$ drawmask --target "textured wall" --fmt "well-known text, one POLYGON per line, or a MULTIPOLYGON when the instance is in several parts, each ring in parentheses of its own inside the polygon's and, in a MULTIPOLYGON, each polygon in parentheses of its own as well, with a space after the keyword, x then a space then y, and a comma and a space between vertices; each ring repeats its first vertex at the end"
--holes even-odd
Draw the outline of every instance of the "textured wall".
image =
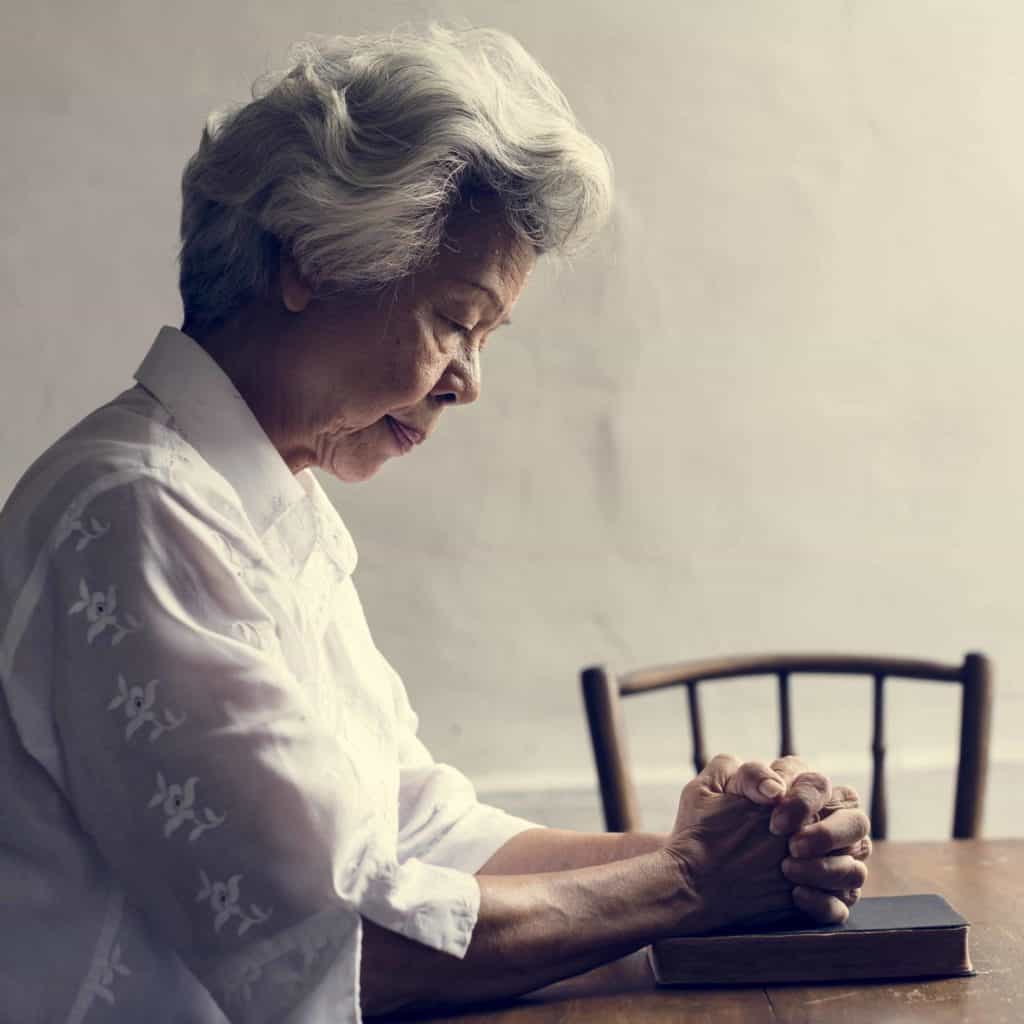
MULTIPOLYGON (((1021 472, 1019 240, 1022 216, 1019 41, 1024 13, 1019 4, 858 0, 556 2, 545 0, 351 4, 323 0, 45 3, 6 4, 0 91, 5 155, 0 167, 2 345, 0 491, 5 494, 34 455, 72 422, 125 385, 160 323, 180 323, 174 268, 178 178, 210 108, 235 99, 303 33, 384 29, 411 17, 460 15, 515 32, 560 81, 586 126, 610 148, 617 166, 619 210, 601 246, 571 270, 538 269, 510 327, 486 350, 484 400, 451 413, 434 442, 360 487, 327 485, 361 546, 360 587, 379 643, 405 676, 431 746, 487 787, 592 777, 575 675, 583 663, 634 664, 774 647, 868 650, 956 659, 969 647, 987 650, 999 663, 996 754, 1012 759, 1024 719, 1024 643, 1019 626, 1021 472)), ((868 725, 867 689, 849 681, 830 688, 798 683, 797 743, 839 771, 862 763, 868 725)), ((953 694, 906 683, 890 706, 894 765, 934 765, 953 756, 956 706, 953 694)), ((760 755, 775 744, 768 696, 755 684, 729 683, 709 701, 712 745, 760 755)), ((676 772, 688 753, 677 694, 629 708, 635 756, 652 779, 676 772)))

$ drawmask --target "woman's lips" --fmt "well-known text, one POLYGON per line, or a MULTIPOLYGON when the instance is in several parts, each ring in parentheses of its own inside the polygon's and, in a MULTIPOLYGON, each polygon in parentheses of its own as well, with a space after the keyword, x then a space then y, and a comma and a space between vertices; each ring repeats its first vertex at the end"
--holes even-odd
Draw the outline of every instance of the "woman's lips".
POLYGON ((421 432, 405 424, 391 416, 386 416, 390 428, 403 453, 409 451, 413 446, 422 442, 425 435, 421 432))

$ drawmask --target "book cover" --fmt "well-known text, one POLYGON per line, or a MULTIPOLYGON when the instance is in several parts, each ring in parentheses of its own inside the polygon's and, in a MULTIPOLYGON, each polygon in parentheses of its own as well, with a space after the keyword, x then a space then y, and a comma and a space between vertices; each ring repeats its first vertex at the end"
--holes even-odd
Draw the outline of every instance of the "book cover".
POLYGON ((650 947, 649 958, 658 984, 696 986, 881 979, 968 975, 973 973, 968 950, 968 922, 937 894, 919 894, 906 896, 865 898, 855 904, 845 924, 828 926, 776 926, 665 939, 650 947))

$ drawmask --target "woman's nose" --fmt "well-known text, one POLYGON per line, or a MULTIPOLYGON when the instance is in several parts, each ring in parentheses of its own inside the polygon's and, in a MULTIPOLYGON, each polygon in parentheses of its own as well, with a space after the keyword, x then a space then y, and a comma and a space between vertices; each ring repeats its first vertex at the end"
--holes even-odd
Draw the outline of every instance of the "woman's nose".
POLYGON ((468 404, 475 401, 479 398, 481 387, 479 353, 475 351, 459 359, 451 362, 432 393, 434 397, 448 404, 468 404))

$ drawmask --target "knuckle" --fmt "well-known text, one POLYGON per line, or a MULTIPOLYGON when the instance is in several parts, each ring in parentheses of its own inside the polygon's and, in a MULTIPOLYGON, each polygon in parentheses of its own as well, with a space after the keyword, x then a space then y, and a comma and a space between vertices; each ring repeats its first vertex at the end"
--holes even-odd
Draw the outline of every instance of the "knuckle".
POLYGON ((810 771, 805 771, 798 776, 794 783, 795 786, 799 786, 820 793, 829 794, 831 791, 831 784, 827 777, 820 772, 810 771))
POLYGON ((737 759, 732 755, 725 753, 717 753, 708 761, 704 768, 703 772, 712 774, 725 770, 732 771, 739 763, 737 759))
POLYGON ((855 788, 845 785, 838 785, 833 787, 831 797, 829 802, 830 806, 834 806, 844 808, 850 808, 859 807, 860 803, 860 796, 855 788))
POLYGON ((855 857, 858 861, 863 861, 867 859, 870 853, 870 841, 865 837, 855 842, 850 848, 851 855, 855 857))
POLYGON ((863 811, 857 810, 853 812, 853 823, 856 836, 860 839, 867 839, 870 831, 870 819, 863 811))

